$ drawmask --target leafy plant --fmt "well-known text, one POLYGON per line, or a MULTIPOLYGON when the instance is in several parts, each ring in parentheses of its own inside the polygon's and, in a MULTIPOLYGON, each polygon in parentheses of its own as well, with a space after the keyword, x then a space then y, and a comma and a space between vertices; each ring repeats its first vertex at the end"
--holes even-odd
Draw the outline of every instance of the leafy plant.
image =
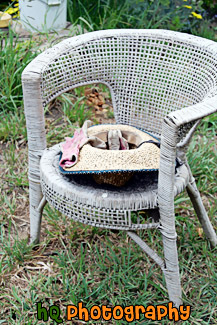
POLYGON ((87 0, 81 1, 80 0, 76 1, 68 0, 68 19, 73 23, 77 22, 85 29, 89 31, 105 29, 120 28, 160 28, 176 30, 188 32, 192 32, 193 28, 200 26, 203 13, 202 2, 191 1, 187 2, 180 0, 173 1, 169 0, 150 0, 146 1, 136 0, 127 0, 129 1, 122 0, 118 1, 114 0, 99 0, 95 2, 91 2, 87 0))
POLYGON ((208 11, 211 16, 216 15, 217 13, 217 1, 215 0, 203 0, 203 2, 202 0, 203 4, 202 6, 208 11))
POLYGON ((62 96, 58 98, 61 102, 63 111, 66 117, 68 122, 71 124, 78 122, 79 126, 81 127, 86 119, 90 118, 91 114, 91 113, 87 108, 84 102, 82 102, 85 98, 85 96, 78 98, 75 102, 75 98, 73 104, 73 96, 69 94, 63 94, 62 96))
POLYGON ((27 135, 25 118, 23 113, 18 110, 14 111, 8 111, 10 112, 5 111, 1 113, 0 134, 0 141, 11 141, 18 140, 23 138, 27 141, 27 135))
POLYGON ((5 34, 5 32, 0 32, 0 72, 1 70, 0 79, 0 112, 5 111, 14 111, 22 105, 23 98, 22 95, 21 74, 28 63, 38 54, 35 47, 33 51, 33 43, 31 39, 24 42, 19 41, 18 35, 14 34, 10 28, 9 30, 9 35, 5 34))

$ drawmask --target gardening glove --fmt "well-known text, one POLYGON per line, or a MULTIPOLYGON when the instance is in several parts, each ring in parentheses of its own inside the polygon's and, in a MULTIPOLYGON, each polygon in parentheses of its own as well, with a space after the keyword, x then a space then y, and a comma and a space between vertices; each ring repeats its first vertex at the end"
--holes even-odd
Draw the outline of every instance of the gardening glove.
POLYGON ((92 146, 103 149, 106 149, 106 143, 100 139, 94 136, 90 137, 88 137, 87 132, 88 127, 92 125, 92 122, 88 120, 83 125, 81 129, 76 130, 73 137, 72 138, 68 137, 65 138, 66 141, 63 143, 61 145, 62 156, 59 164, 63 169, 68 168, 73 166, 77 163, 80 149, 86 144, 90 142, 92 146))
POLYGON ((108 133, 108 149, 111 150, 128 150, 129 148, 128 142, 127 141, 122 135, 121 131, 119 130, 109 130, 108 133))

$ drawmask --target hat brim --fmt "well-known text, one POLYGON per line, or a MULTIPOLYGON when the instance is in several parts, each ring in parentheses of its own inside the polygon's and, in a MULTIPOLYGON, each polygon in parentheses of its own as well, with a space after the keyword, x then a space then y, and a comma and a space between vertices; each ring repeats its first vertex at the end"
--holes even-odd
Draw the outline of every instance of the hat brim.
MULTIPOLYGON (((84 145, 81 149, 79 155, 78 162, 72 167, 63 169, 60 165, 59 167, 62 174, 93 174, 110 173, 139 172, 156 171, 159 169, 160 155, 160 150, 154 143, 145 143, 135 149, 125 150, 106 150, 93 147, 89 144, 84 145)), ((149 133, 128 125, 106 124, 101 125, 95 125, 88 128, 88 136, 93 136, 99 133, 111 130, 112 129, 118 129, 122 131, 133 132, 142 139, 143 142, 149 140, 160 141, 157 138, 149 134, 149 133)), ((62 152, 59 157, 62 158, 62 152)))

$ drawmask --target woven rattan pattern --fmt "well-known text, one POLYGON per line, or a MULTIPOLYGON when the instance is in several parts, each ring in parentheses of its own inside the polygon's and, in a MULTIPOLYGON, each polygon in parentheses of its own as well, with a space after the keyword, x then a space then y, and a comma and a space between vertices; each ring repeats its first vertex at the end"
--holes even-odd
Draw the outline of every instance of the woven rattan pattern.
POLYGON ((157 228, 159 224, 158 222, 144 223, 144 220, 138 219, 136 224, 131 221, 131 212, 126 210, 119 210, 100 208, 94 207, 89 205, 81 204, 63 196, 53 190, 49 187, 42 181, 42 188, 48 202, 56 209, 62 213, 75 220, 92 226, 110 229, 124 230, 143 229, 157 228))
MULTIPOLYGON (((216 94, 216 70, 215 57, 205 49, 194 45, 187 45, 180 41, 168 39, 160 39, 156 35, 146 36, 133 35, 129 36, 122 35, 91 40, 78 46, 75 45, 60 55, 55 57, 44 69, 41 87, 43 96, 44 105, 59 94, 79 84, 92 83, 97 81, 106 83, 112 89, 115 112, 115 116, 117 123, 127 124, 139 127, 155 134, 161 134, 162 118, 171 111, 200 102, 205 98, 216 94)), ((181 128, 179 134, 181 140, 182 130, 187 131, 181 128)))

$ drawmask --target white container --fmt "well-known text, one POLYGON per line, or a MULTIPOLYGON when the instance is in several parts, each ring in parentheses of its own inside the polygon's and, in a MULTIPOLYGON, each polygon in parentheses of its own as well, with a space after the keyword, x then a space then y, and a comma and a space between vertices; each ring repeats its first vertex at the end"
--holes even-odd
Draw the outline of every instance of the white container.
POLYGON ((67 2, 67 0, 19 0, 20 18, 22 24, 24 28, 32 32, 45 32, 57 31, 62 29, 66 27, 67 2))

